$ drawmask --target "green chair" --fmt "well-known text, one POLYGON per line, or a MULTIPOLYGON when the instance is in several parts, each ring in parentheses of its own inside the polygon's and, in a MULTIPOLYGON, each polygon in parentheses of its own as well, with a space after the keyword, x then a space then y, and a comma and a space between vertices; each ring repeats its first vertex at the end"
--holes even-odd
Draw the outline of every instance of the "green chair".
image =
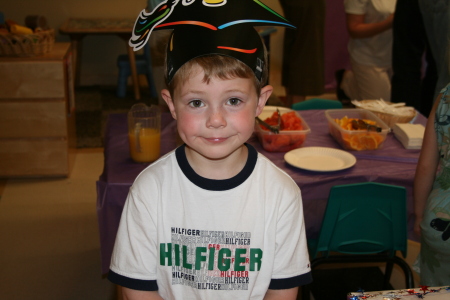
MULTIPOLYGON (((321 264, 346 263, 387 262, 383 285, 387 290, 394 264, 399 265, 405 274, 406 288, 414 288, 413 274, 410 267, 403 259, 396 255, 396 251, 400 251, 405 258, 407 254, 407 224, 406 189, 403 187, 370 182, 336 186, 331 189, 318 240, 308 240, 308 246, 310 254, 312 270, 321 264)), ((302 288, 302 299, 309 299, 309 286, 302 288)))
POLYGON ((291 108, 295 110, 304 110, 323 109, 341 109, 343 106, 341 102, 336 100, 332 100, 319 98, 312 98, 305 101, 293 104, 291 108))
MULTIPOLYGON (((145 74, 147 79, 148 86, 150 91, 150 96, 153 98, 158 98, 157 93, 153 77, 150 51, 150 47, 147 43, 144 47, 143 54, 135 56, 135 60, 136 64, 137 74, 145 74)), ((117 97, 121 98, 126 97, 127 89, 128 77, 131 76, 131 70, 129 60, 129 56, 126 54, 120 54, 117 59, 117 65, 119 70, 118 77, 117 87, 116 92, 117 97)))

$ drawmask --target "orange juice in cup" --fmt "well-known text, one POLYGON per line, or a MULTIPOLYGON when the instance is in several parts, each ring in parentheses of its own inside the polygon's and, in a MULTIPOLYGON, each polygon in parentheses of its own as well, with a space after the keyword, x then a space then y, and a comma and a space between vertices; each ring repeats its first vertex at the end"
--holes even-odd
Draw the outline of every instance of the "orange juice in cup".
POLYGON ((133 160, 137 162, 150 162, 154 161, 158 159, 160 155, 160 132, 153 128, 141 128, 138 134, 133 133, 129 132, 130 155, 133 160))
POLYGON ((142 103, 134 105, 128 114, 128 135, 130 151, 130 156, 134 161, 142 163, 152 162, 156 160, 160 157, 160 142, 161 138, 160 127, 160 109, 154 106, 149 107, 142 103))

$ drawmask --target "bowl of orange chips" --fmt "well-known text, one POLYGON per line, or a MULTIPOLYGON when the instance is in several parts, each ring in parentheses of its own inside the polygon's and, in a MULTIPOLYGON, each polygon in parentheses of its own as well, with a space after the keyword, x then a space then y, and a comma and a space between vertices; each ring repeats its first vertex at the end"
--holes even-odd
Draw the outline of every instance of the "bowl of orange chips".
POLYGON ((330 110, 326 110, 325 114, 328 121, 329 131, 333 137, 344 149, 358 151, 379 149, 383 144, 390 130, 389 126, 373 113, 364 109, 334 109, 330 110))

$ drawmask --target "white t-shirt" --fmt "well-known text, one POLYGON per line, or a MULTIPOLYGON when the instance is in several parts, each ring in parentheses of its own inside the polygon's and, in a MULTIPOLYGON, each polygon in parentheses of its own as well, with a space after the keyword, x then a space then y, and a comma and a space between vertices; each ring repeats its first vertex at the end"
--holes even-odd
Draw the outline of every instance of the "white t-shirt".
MULTIPOLYGON (((380 67, 389 67, 392 63, 391 59, 392 55, 392 28, 372 37, 361 39, 350 39, 348 46, 349 55, 359 64, 380 67)), ((365 15, 365 23, 374 23, 379 22, 385 19, 391 14, 395 12, 396 0, 344 0, 345 12, 349 14, 365 15)))
POLYGON ((267 289, 286 289, 309 283, 311 279, 300 190, 298 186, 290 177, 248 144, 249 156, 244 169, 235 177, 225 180, 213 180, 201 177, 191 168, 186 158, 183 146, 165 156, 144 170, 138 177, 131 188, 122 215, 111 263, 109 278, 114 283, 134 289, 155 290, 165 299, 263 299, 267 289))

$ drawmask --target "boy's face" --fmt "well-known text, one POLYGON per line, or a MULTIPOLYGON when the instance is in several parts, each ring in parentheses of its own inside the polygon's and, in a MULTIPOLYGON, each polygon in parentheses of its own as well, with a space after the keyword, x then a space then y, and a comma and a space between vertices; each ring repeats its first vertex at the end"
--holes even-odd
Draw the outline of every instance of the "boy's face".
POLYGON ((225 80, 212 77, 209 83, 203 82, 204 72, 200 67, 196 67, 187 81, 175 88, 174 95, 170 95, 169 90, 163 90, 162 95, 167 103, 172 115, 177 121, 178 131, 181 138, 188 146, 189 151, 193 150, 193 155, 198 155, 211 160, 218 160, 227 158, 243 145, 252 135, 254 128, 255 117, 260 114, 272 90, 271 86, 264 87, 261 92, 261 96, 257 96, 255 87, 252 79, 242 78, 236 78, 225 80))

